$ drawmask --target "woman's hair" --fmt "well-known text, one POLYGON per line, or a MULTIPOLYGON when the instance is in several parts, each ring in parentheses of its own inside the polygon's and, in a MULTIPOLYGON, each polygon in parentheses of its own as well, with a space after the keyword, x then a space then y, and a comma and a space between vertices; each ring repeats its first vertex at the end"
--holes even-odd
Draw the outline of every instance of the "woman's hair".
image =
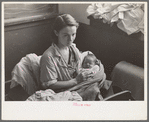
POLYGON ((59 31, 67 26, 76 26, 78 29, 79 24, 71 15, 67 14, 63 14, 58 16, 57 17, 54 23, 53 28, 52 35, 53 41, 56 45, 58 40, 57 38, 59 38, 55 35, 54 31, 60 32, 59 31))

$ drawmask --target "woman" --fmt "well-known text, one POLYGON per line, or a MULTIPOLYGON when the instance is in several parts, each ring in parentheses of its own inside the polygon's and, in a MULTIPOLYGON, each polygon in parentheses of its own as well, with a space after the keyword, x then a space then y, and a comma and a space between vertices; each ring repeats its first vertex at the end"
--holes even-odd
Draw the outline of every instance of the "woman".
POLYGON ((65 15, 58 16, 55 21, 52 35, 53 37, 53 43, 44 53, 41 59, 40 66, 41 66, 40 77, 41 85, 43 89, 47 89, 49 88, 55 91, 59 92, 72 87, 78 84, 81 80, 89 76, 86 76, 82 74, 81 74, 75 77, 74 75, 77 67, 79 66, 81 59, 80 60, 80 55, 81 55, 79 51, 76 47, 74 43, 73 43, 76 37, 77 29, 79 25, 76 21, 72 16, 68 14, 63 14, 65 15))
POLYGON ((53 43, 44 53, 41 58, 40 63, 40 68, 41 66, 40 73, 40 77, 41 85, 42 89, 51 89, 55 92, 59 92, 68 90, 69 91, 77 91, 81 97, 85 100, 95 100, 96 96, 101 96, 100 93, 100 88, 106 85, 104 85, 105 81, 105 76, 104 69, 102 64, 100 64, 102 67, 95 77, 94 76, 93 80, 88 80, 89 77, 93 77, 93 73, 89 74, 85 72, 81 73, 77 75, 78 68, 81 66, 81 63, 84 56, 85 52, 81 54, 77 48, 76 47, 74 43, 73 43, 76 37, 77 29, 79 25, 76 21, 72 16, 68 14, 63 14, 65 15, 58 16, 55 21, 53 30, 52 34, 53 38, 53 43), (79 83, 82 82, 81 84, 79 83))

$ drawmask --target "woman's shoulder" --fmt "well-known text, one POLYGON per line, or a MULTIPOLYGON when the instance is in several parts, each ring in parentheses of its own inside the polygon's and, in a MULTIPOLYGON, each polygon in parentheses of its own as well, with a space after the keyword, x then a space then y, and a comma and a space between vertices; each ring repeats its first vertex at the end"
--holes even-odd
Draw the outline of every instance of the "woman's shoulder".
POLYGON ((51 45, 43 54, 41 58, 43 59, 47 59, 48 58, 49 60, 49 57, 54 57, 54 51, 55 51, 52 45, 51 45))
POLYGON ((40 61, 40 65, 41 67, 44 66, 48 65, 53 66, 54 65, 53 62, 54 57, 53 52, 53 48, 50 46, 43 54, 41 57, 40 61))

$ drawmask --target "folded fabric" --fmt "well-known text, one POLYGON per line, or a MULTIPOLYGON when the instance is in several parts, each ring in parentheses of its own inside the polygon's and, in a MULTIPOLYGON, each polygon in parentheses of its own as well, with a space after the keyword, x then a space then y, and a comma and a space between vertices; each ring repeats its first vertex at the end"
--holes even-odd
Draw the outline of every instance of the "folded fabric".
POLYGON ((105 23, 112 24, 113 22, 117 22, 117 24, 118 28, 119 28, 125 32, 129 35, 133 33, 136 33, 140 31, 143 33, 144 33, 144 11, 143 4, 139 3, 138 4, 134 3, 95 3, 88 6, 87 11, 88 16, 92 15, 95 19, 103 19, 104 24, 105 23))
POLYGON ((76 92, 74 91, 72 92, 68 91, 57 93, 56 94, 53 90, 49 89, 46 89, 48 90, 43 90, 45 91, 41 90, 36 92, 32 95, 29 97, 28 98, 26 101, 82 101, 82 97, 76 92))
POLYGON ((29 54, 22 58, 18 64, 16 64, 16 65, 12 71, 12 81, 10 87, 11 88, 12 88, 18 85, 19 83, 29 95, 32 95, 37 90, 38 90, 39 85, 39 81, 40 67, 39 63, 41 56, 37 56, 37 55, 33 53, 34 54, 29 54))

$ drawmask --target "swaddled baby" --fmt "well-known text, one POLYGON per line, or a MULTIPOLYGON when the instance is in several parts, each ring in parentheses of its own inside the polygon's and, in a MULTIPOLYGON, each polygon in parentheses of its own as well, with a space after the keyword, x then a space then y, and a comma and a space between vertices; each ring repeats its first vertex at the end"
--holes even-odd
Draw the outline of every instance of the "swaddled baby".
POLYGON ((84 58, 82 64, 82 66, 78 69, 77 74, 84 73, 89 76, 91 73, 92 75, 91 74, 92 78, 100 69, 100 62, 96 57, 94 54, 90 53, 88 53, 84 58))
POLYGON ((83 99, 84 100, 88 99, 92 99, 92 97, 98 95, 98 97, 101 101, 103 98, 100 92, 100 89, 102 85, 106 78, 106 76, 104 72, 104 68, 101 62, 97 59, 95 55, 89 52, 84 52, 83 54, 82 52, 81 62, 82 62, 80 66, 77 70, 76 75, 81 74, 83 74, 83 76, 87 76, 85 78, 81 79, 76 79, 78 80, 82 81, 81 82, 75 86, 69 89, 69 91, 76 91, 80 94, 83 99), (94 91, 91 94, 87 91, 94 91))

